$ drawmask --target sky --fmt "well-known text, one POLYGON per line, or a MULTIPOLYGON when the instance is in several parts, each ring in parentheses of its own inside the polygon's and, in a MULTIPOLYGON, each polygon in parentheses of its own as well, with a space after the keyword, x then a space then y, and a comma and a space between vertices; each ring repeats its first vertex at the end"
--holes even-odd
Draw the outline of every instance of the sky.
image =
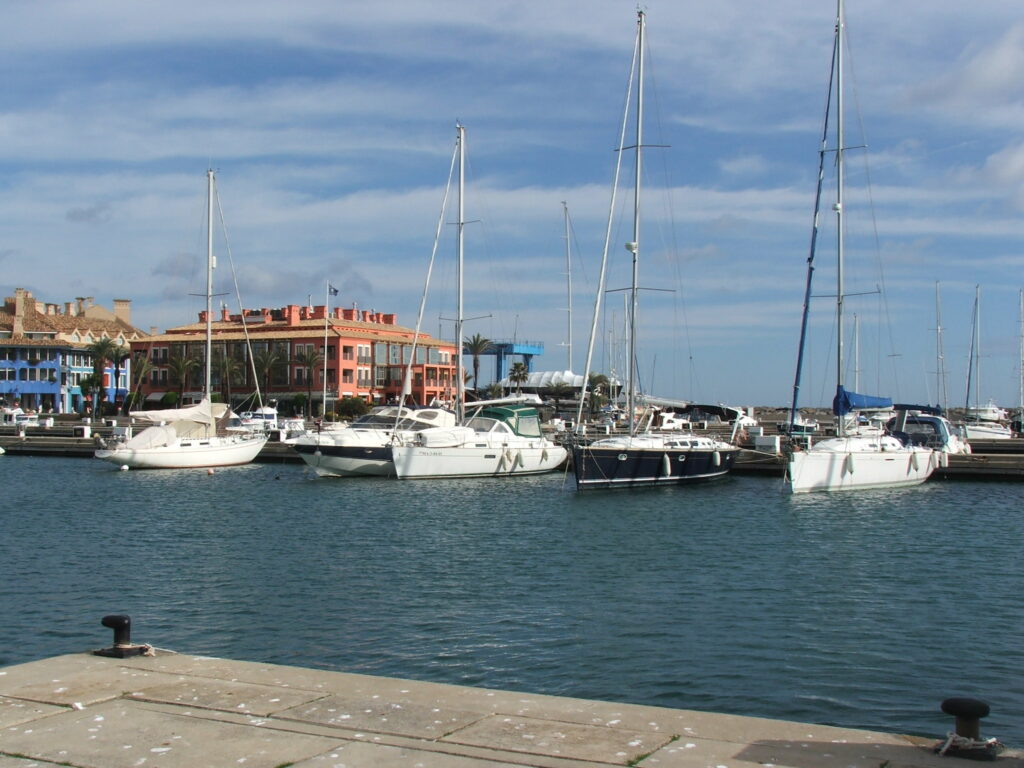
MULTIPOLYGON (((154 3, 123 0, 7 2, 0 53, 4 74, 0 107, 0 292, 23 286, 45 301, 131 299, 134 325, 158 330, 193 322, 204 300, 206 168, 214 168, 224 227, 216 234, 218 300, 237 310, 231 263, 245 307, 322 304, 328 280, 341 291, 331 303, 397 313, 401 325, 415 325, 450 168, 457 121, 467 130, 465 280, 466 335, 544 342, 535 370, 584 370, 637 21, 637 3, 621 0, 355 3, 336 0, 154 3), (568 355, 570 316, 563 200, 571 222, 572 360, 568 355)), ((1017 0, 985 0, 981 3, 850 0, 847 9, 846 379, 862 391, 906 402, 941 402, 936 315, 940 307, 947 405, 964 406, 978 290, 980 384, 970 398, 1015 406, 1020 398, 1020 292, 1024 259, 1024 22, 1017 0)), ((723 0, 715 4, 658 0, 645 4, 648 44, 645 137, 640 241, 639 371, 643 389, 658 396, 740 405, 782 406, 791 400, 835 17, 834 2, 723 0)), ((801 405, 826 405, 834 392, 835 192, 830 151, 801 405)), ((599 319, 592 370, 623 375, 624 287, 629 284, 631 183, 616 197, 605 308, 599 319)), ((429 290, 423 330, 453 339, 455 208, 447 209, 429 290)))

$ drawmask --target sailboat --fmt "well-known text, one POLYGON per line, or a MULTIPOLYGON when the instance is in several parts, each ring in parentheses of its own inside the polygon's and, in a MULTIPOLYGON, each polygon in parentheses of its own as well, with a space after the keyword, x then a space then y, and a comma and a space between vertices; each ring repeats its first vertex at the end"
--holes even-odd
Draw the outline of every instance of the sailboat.
MULTIPOLYGON (((400 479, 455 477, 497 477, 544 473, 558 468, 567 458, 567 450, 545 437, 541 429, 539 414, 529 395, 475 403, 467 413, 465 401, 465 383, 462 375, 457 375, 456 411, 457 423, 453 426, 437 426, 413 432, 394 431, 391 452, 395 475, 400 479)), ((459 168, 459 194, 457 232, 457 296, 456 335, 458 349, 463 353, 463 293, 465 170, 465 127, 460 124, 457 128, 457 144, 459 168)))
MULTIPOLYGON (((632 240, 625 245, 632 256, 632 281, 629 293, 626 410, 629 431, 623 435, 609 436, 586 444, 579 438, 572 448, 572 463, 577 490, 683 484, 720 478, 731 469, 740 450, 736 445, 714 438, 679 430, 661 430, 654 427, 659 413, 656 407, 646 407, 643 419, 637 420, 637 407, 642 403, 636 388, 637 348, 638 269, 640 252, 640 207, 644 80, 645 11, 638 11, 635 57, 637 84, 635 127, 634 188, 632 240)), ((602 265, 601 284, 596 301, 584 382, 589 375, 605 270, 602 265)))
POLYGON ((259 453, 268 439, 264 431, 227 431, 227 422, 232 415, 227 404, 211 402, 212 324, 213 271, 215 264, 213 249, 213 221, 214 173, 212 169, 207 171, 208 208, 205 355, 205 373, 203 397, 199 404, 186 408, 130 412, 134 422, 149 425, 136 435, 125 441, 99 449, 94 453, 97 458, 128 468, 151 469, 218 467, 250 463, 259 453))
POLYGON ((980 286, 976 285, 973 318, 973 329, 971 349, 971 357, 967 379, 964 429, 967 440, 993 440, 1012 439, 1013 432, 1005 422, 1008 417, 1007 412, 990 400, 985 406, 979 403, 981 388, 980 361, 981 357, 980 344, 980 286), (975 402, 971 406, 972 379, 973 379, 975 402))
MULTIPOLYGON (((932 448, 915 444, 908 438, 901 439, 893 434, 879 434, 877 429, 861 430, 858 424, 860 414, 885 412, 893 407, 890 399, 859 394, 844 387, 843 309, 844 305, 844 152, 843 37, 845 21, 843 0, 838 0, 833 57, 837 131, 835 153, 837 176, 835 210, 837 229, 837 303, 836 342, 837 386, 833 406, 838 436, 817 442, 806 451, 793 450, 786 467, 785 488, 791 492, 832 491, 917 485, 925 481, 935 469, 938 459, 932 448)), ((816 201, 801 332, 800 347, 791 413, 796 413, 807 321, 824 163, 828 133, 828 113, 826 115, 819 169, 819 186, 816 201)), ((900 411, 893 430, 900 434, 906 422, 907 411, 900 411)))

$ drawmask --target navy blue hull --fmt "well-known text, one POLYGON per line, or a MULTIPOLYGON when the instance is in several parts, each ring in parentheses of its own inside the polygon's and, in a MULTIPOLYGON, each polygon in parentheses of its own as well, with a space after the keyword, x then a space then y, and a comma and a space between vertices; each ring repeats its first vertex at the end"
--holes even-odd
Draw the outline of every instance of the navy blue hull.
POLYGON ((705 450, 626 449, 582 446, 572 448, 573 469, 578 490, 626 487, 687 484, 720 478, 730 471, 739 453, 738 449, 713 451, 705 450))

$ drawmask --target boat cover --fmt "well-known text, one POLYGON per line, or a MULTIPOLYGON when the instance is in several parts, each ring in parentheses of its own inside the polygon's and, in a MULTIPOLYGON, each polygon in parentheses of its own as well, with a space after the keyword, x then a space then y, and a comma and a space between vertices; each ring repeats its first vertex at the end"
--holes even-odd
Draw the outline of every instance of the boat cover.
POLYGON ((886 409, 892 407, 892 399, 888 398, 865 395, 846 390, 843 386, 839 386, 833 402, 833 413, 842 416, 854 411, 886 409))

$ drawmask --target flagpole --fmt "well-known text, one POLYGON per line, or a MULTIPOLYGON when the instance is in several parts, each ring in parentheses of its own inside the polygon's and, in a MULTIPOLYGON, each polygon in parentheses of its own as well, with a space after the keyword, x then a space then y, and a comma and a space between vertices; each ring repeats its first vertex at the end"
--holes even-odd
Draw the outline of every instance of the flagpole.
POLYGON ((328 338, 329 308, 330 284, 328 279, 325 289, 325 308, 324 331, 323 390, 322 410, 321 415, 322 420, 326 420, 327 388, 328 354, 328 338))

